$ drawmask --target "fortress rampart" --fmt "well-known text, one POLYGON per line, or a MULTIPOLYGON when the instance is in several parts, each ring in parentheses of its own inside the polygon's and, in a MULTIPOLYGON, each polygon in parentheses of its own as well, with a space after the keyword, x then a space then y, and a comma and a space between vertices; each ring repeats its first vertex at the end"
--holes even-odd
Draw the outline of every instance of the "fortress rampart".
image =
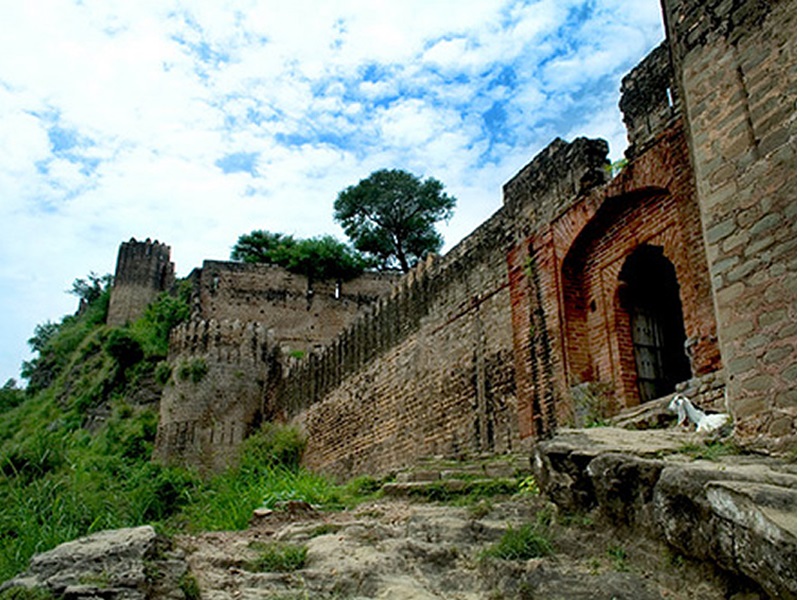
POLYGON ((288 418, 304 427, 309 439, 308 464, 338 473, 383 471, 406 463, 416 457, 433 454, 464 455, 485 452, 501 453, 516 448, 518 441, 514 397, 514 378, 505 257, 501 241, 508 228, 502 209, 443 258, 430 258, 404 277, 394 290, 321 353, 292 368, 270 402, 273 417, 288 418))
POLYGON ((107 318, 107 324, 114 326, 121 326, 140 317, 145 309, 156 297, 160 292, 168 290, 175 282, 174 265, 170 260, 170 246, 148 239, 142 243, 133 239, 120 245, 107 318))
POLYGON ((276 340, 285 355, 297 355, 318 351, 334 338, 359 315, 364 312, 381 297, 389 293, 399 276, 394 273, 365 273, 354 279, 342 282, 327 280, 310 282, 307 277, 292 273, 278 266, 206 260, 200 269, 195 269, 190 276, 193 283, 194 317, 204 319, 254 321, 275 332, 276 340))
POLYGON ((232 459, 236 445, 259 419, 290 421, 306 430, 308 465, 342 475, 390 470, 426 455, 455 456, 520 449, 564 425, 606 418, 628 407, 686 389, 701 404, 732 413, 739 440, 771 450, 790 450, 796 445, 796 3, 792 0, 738 3, 664 0, 668 38, 623 79, 620 105, 629 136, 628 161, 612 174, 604 140, 553 141, 503 187, 503 207, 444 257, 431 257, 401 279, 370 275, 354 282, 313 284, 273 267, 207 261, 194 274, 196 323, 177 329, 170 353, 174 379, 163 395, 158 456, 215 469, 232 459), (193 372, 187 363, 206 360, 208 370, 199 381, 174 375, 193 372))
POLYGON ((192 320, 179 326, 171 332, 169 358, 171 374, 161 400, 160 419, 156 443, 155 458, 167 463, 186 464, 200 468, 204 472, 221 471, 235 460, 239 444, 261 421, 262 403, 265 387, 276 364, 275 357, 276 348, 268 331, 258 322, 192 320))

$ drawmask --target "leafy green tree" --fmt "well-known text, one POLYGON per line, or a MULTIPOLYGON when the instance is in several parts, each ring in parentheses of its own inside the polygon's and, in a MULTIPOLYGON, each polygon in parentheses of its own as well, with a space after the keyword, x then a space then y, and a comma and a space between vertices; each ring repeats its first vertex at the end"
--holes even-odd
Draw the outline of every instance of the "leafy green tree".
POLYGON ((335 279, 340 280, 349 280, 361 274, 370 264, 364 257, 347 245, 330 235, 321 236, 308 239, 296 239, 289 235, 260 230, 256 230, 239 238, 231 254, 231 259, 251 263, 275 264, 295 273, 306 275, 313 280, 335 279))
POLYGON ((456 202, 455 198, 444 193, 444 185, 433 177, 424 180, 403 170, 378 170, 356 184, 340 192, 334 204, 334 218, 339 222, 357 250, 361 251, 374 258, 379 267, 387 269, 398 268, 406 272, 419 260, 429 253, 439 251, 444 241, 434 227, 435 222, 450 219, 456 202))
POLYGON ((72 285, 72 289, 68 292, 80 298, 85 304, 89 304, 100 298, 110 287, 113 282, 113 276, 109 274, 98 276, 95 272, 90 272, 86 279, 76 279, 72 285))
POLYGON ((256 263, 273 264, 284 266, 288 261, 294 247, 297 243, 292 236, 263 230, 256 230, 248 234, 244 234, 240 236, 231 253, 232 260, 248 263, 256 263))

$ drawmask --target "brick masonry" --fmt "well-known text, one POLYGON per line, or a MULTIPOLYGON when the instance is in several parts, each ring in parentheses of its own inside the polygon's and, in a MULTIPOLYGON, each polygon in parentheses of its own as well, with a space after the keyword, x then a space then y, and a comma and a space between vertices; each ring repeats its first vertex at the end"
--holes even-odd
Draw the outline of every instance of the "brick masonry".
POLYGON ((337 339, 321 357, 313 357, 290 372, 272 402, 274 416, 288 419, 303 427, 308 437, 307 461, 310 466, 339 474, 379 472, 401 467, 416 458, 431 455, 455 456, 505 452, 518 447, 509 297, 502 240, 508 228, 504 211, 500 211, 445 257, 422 263, 399 283, 394 292, 337 339))
POLYGON ((174 283, 174 265, 170 260, 170 246, 148 239, 142 243, 132 238, 120 245, 116 267, 114 281, 110 299, 107 323, 113 326, 121 326, 142 316, 144 310, 160 293, 169 289, 174 283))
POLYGON ((518 450, 583 417, 577 399, 597 394, 598 411, 606 416, 642 401, 644 392, 633 324, 640 315, 633 290, 663 283, 649 277, 649 266, 672 285, 675 331, 665 333, 680 345, 669 357, 677 365, 668 384, 691 394, 702 405, 732 412, 740 439, 770 449, 791 449, 796 442, 796 4, 787 1, 663 0, 669 38, 623 79, 620 105, 629 133, 628 163, 612 179, 604 140, 555 140, 503 187, 503 207, 444 257, 431 257, 399 281, 367 278, 336 288, 332 282, 310 287, 305 280, 273 268, 208 261, 194 274, 197 323, 176 330, 170 355, 174 378, 164 395, 158 447, 159 455, 218 468, 231 460, 236 445, 259 419, 294 422, 308 435, 307 465, 344 476, 395 469, 425 455, 457 456, 518 450), (206 383, 174 377, 194 357, 207 361, 206 383))
POLYGON ((713 278, 713 296, 723 361, 728 371, 728 399, 741 436, 769 447, 794 448, 796 437, 796 209, 797 205, 796 174, 797 2, 745 0, 739 3, 672 0, 665 4, 668 35, 685 110, 708 260, 713 278))

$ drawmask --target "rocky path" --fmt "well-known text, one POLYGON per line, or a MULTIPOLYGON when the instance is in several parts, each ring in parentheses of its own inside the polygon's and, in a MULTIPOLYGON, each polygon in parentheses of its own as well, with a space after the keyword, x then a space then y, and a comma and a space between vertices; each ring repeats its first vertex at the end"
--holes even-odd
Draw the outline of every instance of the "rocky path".
POLYGON ((1 587, 47 588, 58 598, 77 600, 145 600, 153 597, 180 600, 418 599, 623 600, 754 600, 764 597, 796 597, 796 464, 751 456, 698 457, 686 451, 698 440, 676 431, 633 432, 608 428, 562 432, 555 439, 538 444, 531 459, 491 459, 468 463, 428 462, 399 475, 394 483, 384 486, 384 498, 344 511, 322 511, 300 503, 289 503, 280 510, 257 513, 247 531, 181 535, 168 542, 148 527, 97 533, 34 557, 27 573, 1 587), (505 554, 486 554, 510 539, 518 545, 505 554), (423 501, 425 497, 450 498, 445 502, 423 501), (536 478, 525 478, 526 464, 536 478))
POLYGON ((585 517, 576 518, 560 517, 540 497, 530 496, 487 500, 466 508, 394 498, 366 505, 351 511, 328 513, 315 512, 274 513, 246 531, 184 536, 177 540, 206 600, 331 598, 364 599, 498 599, 502 598, 640 600, 675 598, 706 600, 730 598, 734 593, 708 570, 685 562, 656 544, 619 537, 585 517), (519 560, 481 558, 481 551, 498 542, 508 530, 536 523, 552 545, 553 553, 545 557, 519 560), (253 565, 265 548, 275 545, 301 545, 308 550, 304 567, 290 572, 255 572, 253 565))

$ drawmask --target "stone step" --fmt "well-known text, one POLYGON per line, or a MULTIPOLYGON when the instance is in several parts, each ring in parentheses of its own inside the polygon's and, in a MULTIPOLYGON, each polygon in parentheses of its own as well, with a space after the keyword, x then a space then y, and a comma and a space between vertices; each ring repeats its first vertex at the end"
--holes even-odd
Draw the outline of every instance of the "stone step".
POLYGON ((394 497, 402 497, 421 496, 435 498, 439 495, 465 495, 474 491, 491 489, 499 493, 515 493, 518 489, 518 480, 514 478, 482 478, 469 480, 463 479, 441 479, 434 481, 422 481, 390 482, 383 485, 382 490, 386 495, 394 497))

